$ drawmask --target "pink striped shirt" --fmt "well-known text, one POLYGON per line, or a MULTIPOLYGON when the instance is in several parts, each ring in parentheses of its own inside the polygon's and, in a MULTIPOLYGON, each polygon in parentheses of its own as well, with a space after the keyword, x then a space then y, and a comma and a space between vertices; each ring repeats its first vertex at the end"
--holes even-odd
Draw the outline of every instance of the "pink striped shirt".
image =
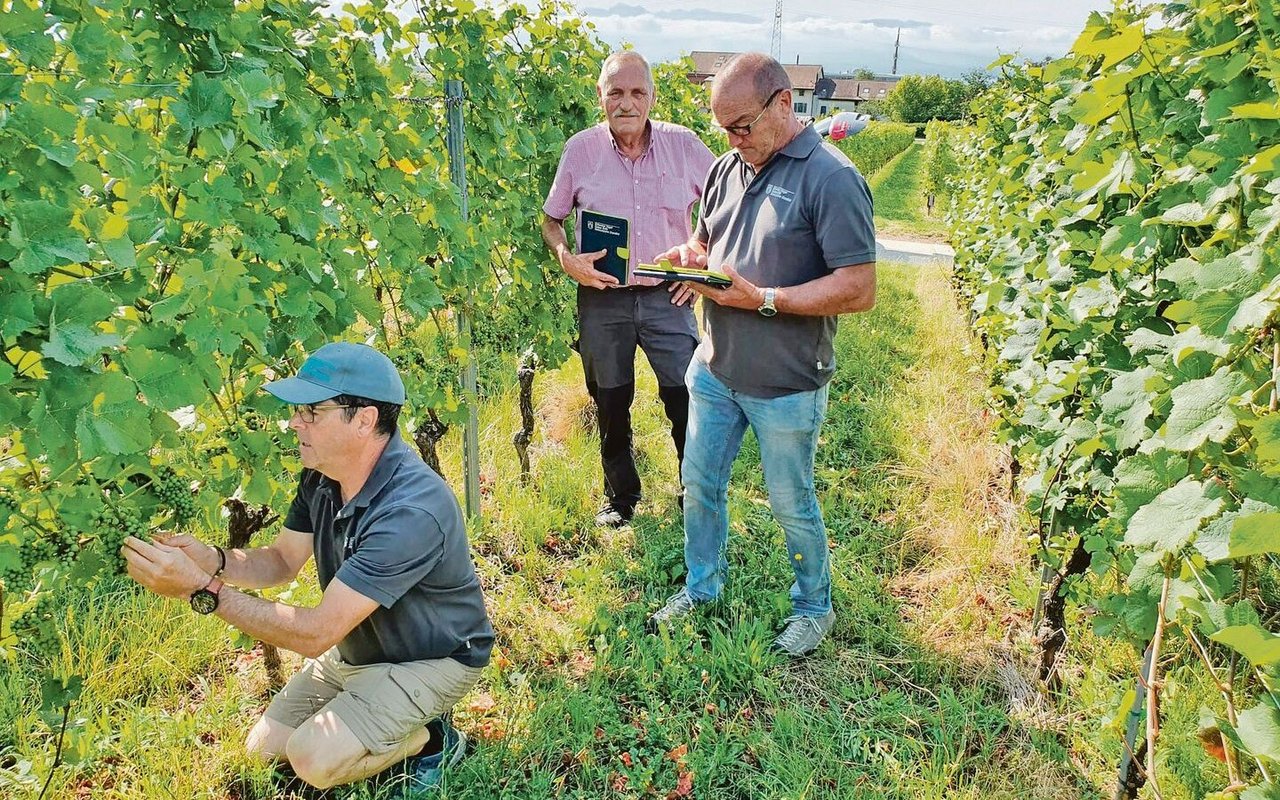
MULTIPOLYGON (((715 158, 712 153, 689 128, 669 123, 651 120, 649 148, 634 162, 619 152, 607 123, 601 123, 575 134, 566 142, 556 175, 542 210, 550 217, 561 221, 577 210, 586 209, 630 220, 630 249, 629 272, 639 263, 653 263, 656 255, 689 239, 691 232, 691 210, 702 193, 704 180, 715 158)), ((661 280, 629 276, 628 285, 652 286, 661 280)), ((579 218, 575 214, 575 247, 580 252, 579 218)))

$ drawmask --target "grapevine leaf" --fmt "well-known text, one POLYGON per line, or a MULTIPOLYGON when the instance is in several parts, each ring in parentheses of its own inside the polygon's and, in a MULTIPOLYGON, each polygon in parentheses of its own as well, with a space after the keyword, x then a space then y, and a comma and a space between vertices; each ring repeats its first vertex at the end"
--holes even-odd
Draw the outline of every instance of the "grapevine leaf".
POLYGON ((60 263, 71 262, 75 263, 87 261, 90 255, 85 239, 73 228, 71 211, 43 200, 14 202, 9 212, 12 220, 8 240, 20 253, 10 264, 19 272, 32 273, 41 272, 60 263))
POLYGON ((231 117, 233 101, 224 89, 222 81, 197 73, 193 78, 184 98, 173 102, 170 107, 174 117, 186 130, 196 130, 210 127, 228 122, 231 117))
POLYGON ((1280 143, 1259 151, 1252 157, 1249 164, 1242 172, 1247 174, 1270 173, 1274 168, 1275 163, 1280 157, 1280 143))
POLYGON ((278 100, 273 90, 270 77, 264 72, 260 70, 254 70, 236 77, 231 81, 236 99, 243 103, 247 109, 252 110, 271 108, 277 106, 278 100))
MULTIPOLYGON (((1273 509, 1242 514, 1235 522, 1232 528, 1230 554, 1232 558, 1242 558, 1252 555, 1280 552, 1280 538, 1277 534, 1280 529, 1280 510, 1273 509)), ((1255 501, 1245 501, 1247 505, 1255 501)))
POLYGON ((1015 334, 1009 337, 1000 352, 1000 357, 1005 360, 1017 362, 1027 359, 1039 349, 1041 340, 1046 326, 1042 320, 1029 318, 1020 321, 1015 327, 1015 334))
POLYGON ((117 305, 107 293, 87 282, 76 282, 58 287, 52 294, 53 303, 48 323, 49 339, 42 348, 43 354, 65 365, 78 366, 97 354, 102 348, 116 345, 121 341, 117 334, 100 333, 97 329, 98 324, 114 312, 117 305))
POLYGON ((1280 119, 1280 106, 1273 102, 1253 102, 1237 105, 1231 108, 1232 116, 1237 119, 1254 119, 1275 120, 1280 119))
POLYGON ((1190 381, 1175 388, 1172 393, 1172 407, 1165 431, 1166 444, 1171 450, 1185 451, 1197 449, 1207 441, 1223 442, 1238 424, 1230 403, 1247 388, 1248 381, 1243 375, 1224 367, 1207 378, 1190 381))
MULTIPOLYGON (((23 567, 22 549, 20 540, 13 534, 0 535, 0 573, 12 575, 18 573, 23 567)), ((0 513, 0 519, 7 523, 10 512, 6 507, 0 513)))
POLYGON ((137 265, 135 243, 126 235, 108 239, 99 242, 103 252, 112 263, 121 268, 131 268, 137 265))
POLYGON ((1108 433, 1112 435, 1115 449, 1126 450, 1135 446, 1150 435, 1146 422, 1152 412, 1150 384, 1155 375, 1154 368, 1144 367, 1132 372, 1118 374, 1113 380, 1111 387, 1101 398, 1102 421, 1108 425, 1108 433))
POLYGON ((37 324, 36 314, 31 296, 24 292, 15 291, 9 294, 0 296, 0 337, 11 338, 32 328, 37 324))
POLYGON ((1151 502, 1138 509, 1129 521, 1124 540, 1127 545, 1143 548, 1152 548, 1163 554, 1175 552, 1188 542, 1205 520, 1217 514, 1224 502, 1210 487, 1191 478, 1187 478, 1156 496, 1151 502))
POLYGON ((1220 562, 1259 553, 1280 552, 1280 538, 1274 534, 1278 520, 1276 507, 1251 498, 1246 498, 1239 509, 1222 514, 1207 525, 1197 538, 1195 548, 1211 563, 1220 562))
POLYGON ((1214 216, 1213 210, 1198 202, 1186 202, 1173 207, 1164 212, 1156 221, 1174 225, 1195 227, 1207 225, 1211 222, 1214 216))
POLYGON ((1115 470, 1114 517, 1122 524, 1127 522, 1139 508, 1176 483, 1187 475, 1188 467, 1186 458, 1166 450, 1160 450, 1153 453, 1139 453, 1122 461, 1115 470))
POLYGON ((126 371, 137 383, 139 389, 152 405, 163 410, 171 410, 200 402, 206 397, 206 391, 196 372, 182 358, 160 350, 129 348, 122 356, 126 371))
POLYGON ((1262 417, 1254 426, 1253 431, 1255 446, 1255 453, 1259 461, 1266 464, 1280 465, 1280 413, 1272 413, 1262 417))
POLYGON ((45 712, 59 711, 79 699, 83 689, 83 678, 74 675, 69 677, 51 677, 44 680, 41 685, 41 710, 45 712))
POLYGON ((1273 761, 1280 761, 1280 710, 1269 704, 1261 704, 1239 713, 1236 730, 1241 742, 1251 755, 1268 758, 1273 761))
POLYGON ((1239 800, 1280 800, 1280 785, 1269 782, 1264 782, 1248 788, 1238 796, 1239 800))
POLYGON ((151 427, 147 407, 137 402, 137 388, 133 382, 117 371, 105 375, 99 393, 92 404, 81 409, 76 421, 76 431, 83 457, 90 459, 102 454, 123 454, 143 452, 151 445, 151 427))
POLYGON ((1264 667, 1280 663, 1280 637, 1269 632, 1254 623, 1245 625, 1232 625, 1213 634, 1210 638, 1237 651, 1255 665, 1264 667))

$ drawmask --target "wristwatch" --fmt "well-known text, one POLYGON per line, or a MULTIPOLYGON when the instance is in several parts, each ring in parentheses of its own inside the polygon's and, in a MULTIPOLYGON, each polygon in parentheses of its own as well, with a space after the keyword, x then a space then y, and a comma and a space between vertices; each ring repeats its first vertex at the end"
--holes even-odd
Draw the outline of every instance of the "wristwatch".
POLYGON ((219 593, 224 584, 221 580, 215 577, 203 588, 196 591, 190 595, 189 601, 192 609, 197 613, 204 615, 212 613, 219 607, 219 593))
POLYGON ((777 310, 775 306, 775 301, 777 289, 772 287, 764 289, 764 300, 757 310, 762 316, 771 317, 777 314, 777 310))

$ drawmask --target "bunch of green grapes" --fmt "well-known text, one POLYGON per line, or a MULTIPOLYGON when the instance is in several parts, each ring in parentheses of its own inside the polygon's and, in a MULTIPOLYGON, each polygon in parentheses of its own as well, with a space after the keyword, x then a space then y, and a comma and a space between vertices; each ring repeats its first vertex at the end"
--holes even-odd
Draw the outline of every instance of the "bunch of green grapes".
POLYGON ((59 609, 53 592, 46 592, 38 601, 35 606, 20 618, 14 625, 14 631, 17 637, 19 646, 34 655, 47 659, 56 655, 60 646, 60 638, 58 632, 58 615, 59 609))
POLYGON ((185 525, 196 515, 197 507, 189 485, 178 476, 173 469, 167 466, 162 466, 156 471, 157 479, 154 485, 155 492, 161 501, 173 511, 174 516, 173 520, 176 525, 185 525))
MULTIPOLYGON (((11 560, 7 559, 0 569, 0 582, 7 592, 18 592, 26 590, 31 584, 34 566, 40 562, 50 560, 57 555, 53 543, 33 531, 27 531, 24 537, 20 532, 18 547, 18 558, 11 560)), ((11 511, 16 507, 16 503, 10 495, 2 495, 2 500, 5 504, 5 510, 11 511)))
POLYGON ((93 527, 97 545, 111 566, 111 573, 116 575, 124 573, 124 559, 118 554, 127 536, 142 537, 146 532, 146 526, 143 521, 136 513, 105 504, 98 511, 94 518, 93 527))
POLYGON ((24 592, 32 587, 37 565, 61 565, 68 568, 74 563, 77 553, 76 533, 69 529, 51 532, 35 529, 27 529, 18 545, 18 558, 5 566, 0 572, 0 579, 7 592, 24 592))
POLYGON ((6 519, 14 512, 18 510, 18 503, 16 498, 9 492, 5 490, 0 490, 0 520, 6 519))

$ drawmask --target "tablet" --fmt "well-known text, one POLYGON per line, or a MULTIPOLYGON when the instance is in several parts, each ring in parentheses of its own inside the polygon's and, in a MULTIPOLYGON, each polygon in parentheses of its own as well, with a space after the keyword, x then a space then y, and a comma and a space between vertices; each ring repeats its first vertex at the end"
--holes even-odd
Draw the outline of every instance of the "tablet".
POLYGON ((701 283, 720 288, 725 288, 732 285, 732 280, 725 274, 704 269, 677 267, 667 261, 663 261, 658 264, 640 264, 633 271, 634 276, 654 278, 671 281, 687 281, 701 283))

